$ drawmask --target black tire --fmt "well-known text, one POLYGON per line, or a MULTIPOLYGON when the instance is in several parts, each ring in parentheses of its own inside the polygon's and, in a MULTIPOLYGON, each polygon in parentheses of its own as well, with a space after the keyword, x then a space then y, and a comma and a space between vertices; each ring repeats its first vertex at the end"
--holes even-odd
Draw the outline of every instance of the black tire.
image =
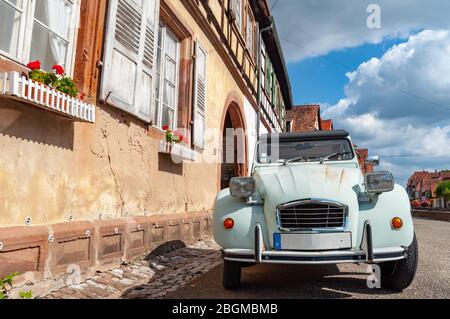
POLYGON ((240 287, 241 277, 241 264, 238 262, 224 260, 223 271, 223 287, 228 290, 232 290, 236 289, 240 287))
POLYGON ((414 235, 413 241, 407 249, 406 254, 406 258, 398 261, 386 262, 380 264, 381 272, 381 284, 383 288, 391 289, 396 290, 401 290, 405 289, 411 285, 415 276, 417 268, 418 262, 418 245, 417 240, 415 234, 414 235))

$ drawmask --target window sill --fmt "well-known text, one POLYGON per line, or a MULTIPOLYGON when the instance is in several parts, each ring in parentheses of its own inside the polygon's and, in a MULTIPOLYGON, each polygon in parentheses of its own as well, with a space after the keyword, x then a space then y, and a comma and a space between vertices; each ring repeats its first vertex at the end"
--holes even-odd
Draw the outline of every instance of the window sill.
POLYGON ((95 123, 95 106, 84 102, 80 100, 67 95, 43 84, 38 83, 28 79, 17 72, 12 72, 8 73, 0 73, 0 95, 9 97, 14 100, 32 105, 58 114, 78 121, 95 123))
POLYGON ((164 154, 170 154, 175 159, 187 160, 191 161, 195 161, 197 157, 197 152, 183 145, 174 143, 169 143, 163 140, 162 140, 160 141, 159 142, 159 153, 164 154))

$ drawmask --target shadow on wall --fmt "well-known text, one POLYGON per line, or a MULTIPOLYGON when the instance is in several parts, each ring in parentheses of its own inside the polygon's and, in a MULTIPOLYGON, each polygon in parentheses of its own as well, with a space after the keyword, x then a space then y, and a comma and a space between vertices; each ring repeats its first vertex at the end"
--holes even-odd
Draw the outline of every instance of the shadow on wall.
POLYGON ((179 249, 187 247, 186 246, 186 245, 183 241, 179 240, 172 240, 174 241, 169 241, 162 244, 157 247, 144 258, 144 260, 149 261, 153 258, 154 258, 161 255, 175 251, 179 249))
POLYGON ((181 163, 178 164, 173 161, 170 154, 159 154, 158 157, 158 170, 161 171, 176 175, 183 176, 183 164, 181 163))
POLYGON ((23 103, 0 97, 0 135, 8 136, 45 145, 49 145, 60 148, 72 151, 74 146, 74 123, 69 119, 45 110, 39 109, 23 103))

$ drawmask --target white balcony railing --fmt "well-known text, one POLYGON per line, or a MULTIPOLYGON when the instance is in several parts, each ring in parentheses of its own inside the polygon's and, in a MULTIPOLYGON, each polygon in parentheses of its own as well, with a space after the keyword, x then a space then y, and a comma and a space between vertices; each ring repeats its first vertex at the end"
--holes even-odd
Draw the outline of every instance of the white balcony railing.
POLYGON ((74 119, 92 123, 95 122, 95 106, 84 102, 80 100, 58 91, 55 89, 28 79, 16 72, 10 72, 8 73, 0 73, 0 95, 10 96, 16 99, 27 101, 27 102, 37 106, 60 114, 74 119))
POLYGON ((179 159, 184 160, 195 161, 197 157, 197 152, 186 146, 181 144, 173 143, 169 143, 162 139, 159 143, 159 153, 168 154, 172 156, 174 160, 178 160, 179 159))

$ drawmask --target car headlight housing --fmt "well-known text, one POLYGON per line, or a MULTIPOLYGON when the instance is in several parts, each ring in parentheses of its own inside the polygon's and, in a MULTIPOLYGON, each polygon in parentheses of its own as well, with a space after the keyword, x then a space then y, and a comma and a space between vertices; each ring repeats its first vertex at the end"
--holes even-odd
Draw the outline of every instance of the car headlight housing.
POLYGON ((243 198, 247 198, 255 194, 256 189, 256 185, 255 180, 253 177, 233 177, 230 181, 230 190, 231 196, 236 197, 243 198))
POLYGON ((394 189, 394 178, 391 172, 375 172, 373 173, 367 173, 365 176, 365 188, 368 193, 378 193, 389 192, 394 189))

